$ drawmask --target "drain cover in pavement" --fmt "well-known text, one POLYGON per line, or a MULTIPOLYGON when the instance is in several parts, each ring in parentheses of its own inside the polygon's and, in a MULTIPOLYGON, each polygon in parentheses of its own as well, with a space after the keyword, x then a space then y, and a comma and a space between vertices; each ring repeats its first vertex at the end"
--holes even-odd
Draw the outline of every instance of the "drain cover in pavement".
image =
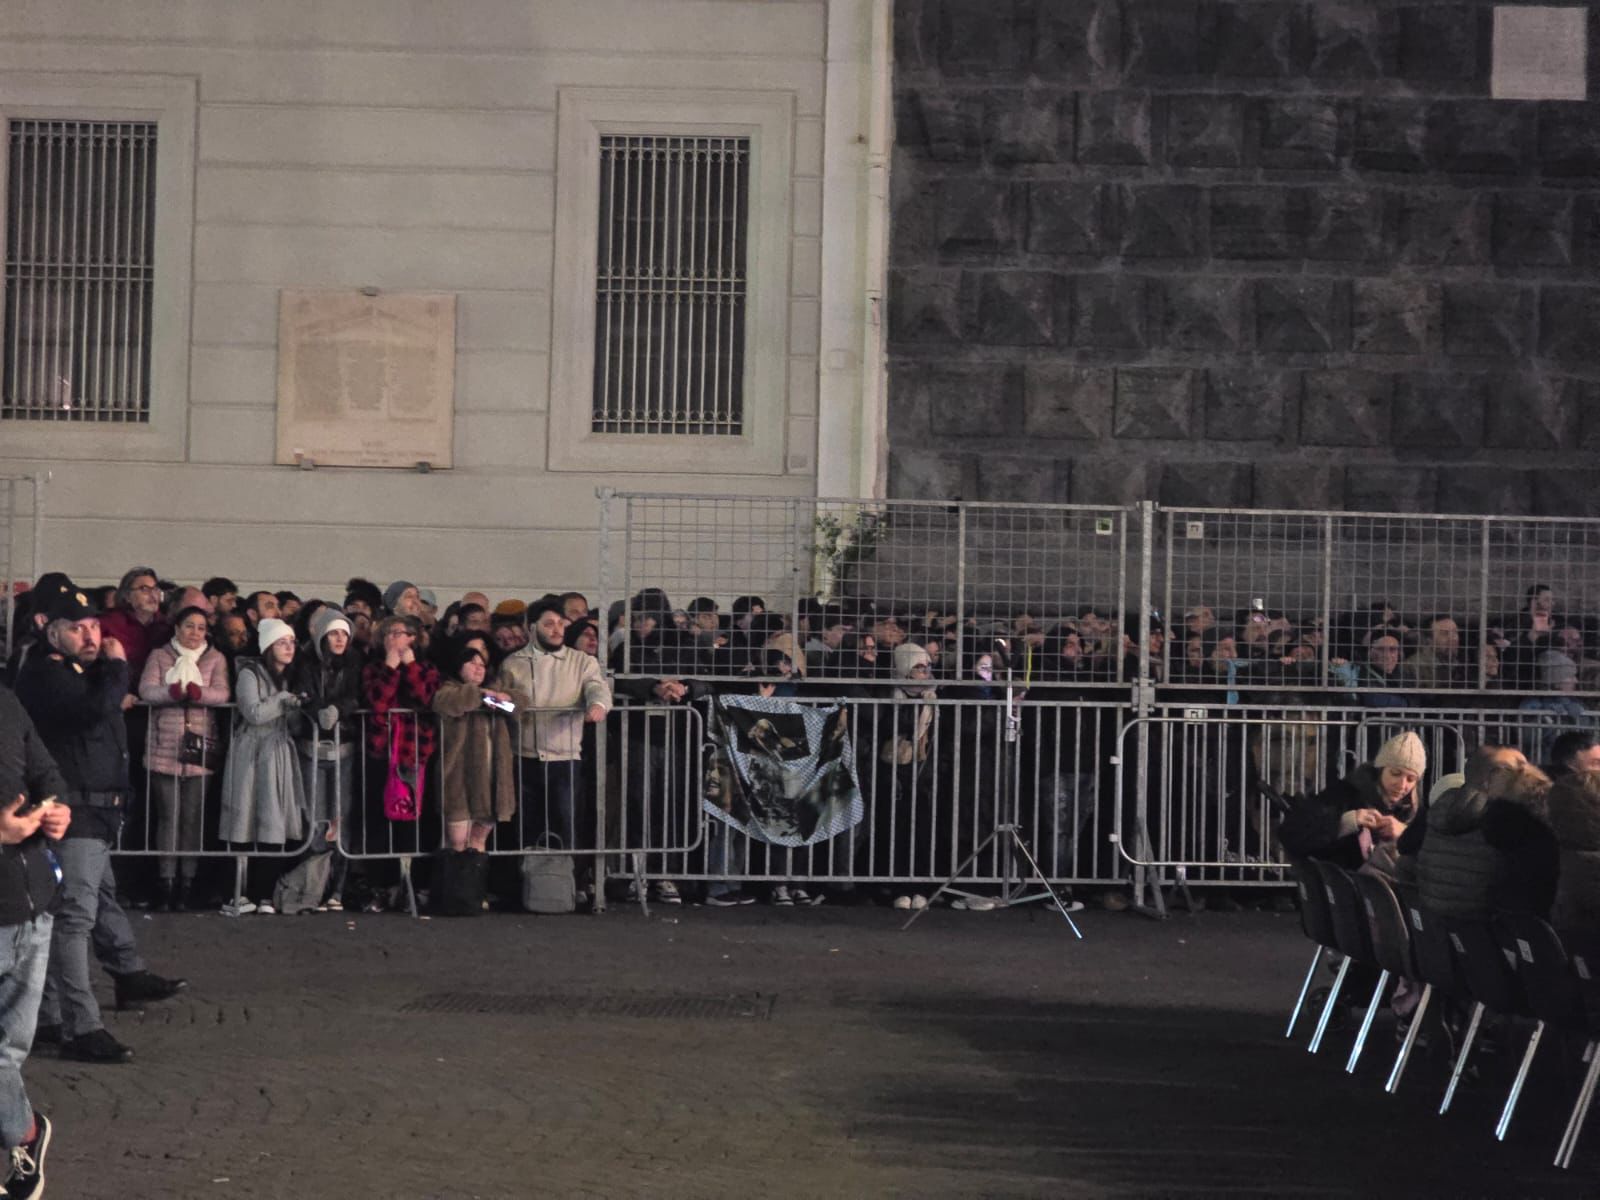
POLYGON ((414 1014, 552 1015, 575 1017, 619 1017, 691 1020, 726 1019, 769 1020, 776 996, 660 996, 629 994, 549 995, 516 995, 448 992, 427 994, 402 1006, 400 1012, 414 1014))

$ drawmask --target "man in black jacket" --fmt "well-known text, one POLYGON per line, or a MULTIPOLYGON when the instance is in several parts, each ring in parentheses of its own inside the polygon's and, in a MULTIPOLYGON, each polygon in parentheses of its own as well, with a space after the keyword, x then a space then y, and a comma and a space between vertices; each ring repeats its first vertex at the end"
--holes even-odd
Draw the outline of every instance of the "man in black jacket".
POLYGON ((166 980, 147 971, 126 916, 116 899, 116 885, 110 857, 130 793, 129 760, 122 702, 128 691, 128 665, 122 648, 113 638, 102 641, 97 617, 81 591, 61 596, 50 608, 45 634, 50 652, 31 655, 17 677, 16 692, 67 784, 62 797, 75 811, 70 831, 56 851, 64 875, 41 1011, 37 1041, 60 1040, 62 1057, 91 1062, 126 1062, 133 1054, 104 1028, 88 971, 91 932, 95 953, 115 979, 116 1006, 121 1009, 167 998, 186 986, 186 980, 166 980))
POLYGON ((44 1162, 51 1136, 51 1122, 31 1107, 20 1071, 32 1045, 50 950, 53 906, 59 889, 56 865, 46 841, 62 837, 71 822, 71 809, 56 800, 66 788, 27 715, 11 692, 0 688, 0 1141, 7 1155, 0 1165, 6 1198, 42 1195, 44 1162))

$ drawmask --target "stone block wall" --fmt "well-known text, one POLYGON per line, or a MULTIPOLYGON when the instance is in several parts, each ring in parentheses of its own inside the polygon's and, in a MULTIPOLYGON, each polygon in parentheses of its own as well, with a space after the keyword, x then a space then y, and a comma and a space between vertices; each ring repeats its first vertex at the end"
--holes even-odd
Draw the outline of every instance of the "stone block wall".
MULTIPOLYGON (((896 113, 890 289, 890 496, 1102 503, 1146 499, 1189 505, 1600 516, 1600 103, 1489 100, 1492 4, 1377 0, 895 0, 896 113)), ((1600 62, 1600 22, 1590 17, 1590 63, 1600 62)))

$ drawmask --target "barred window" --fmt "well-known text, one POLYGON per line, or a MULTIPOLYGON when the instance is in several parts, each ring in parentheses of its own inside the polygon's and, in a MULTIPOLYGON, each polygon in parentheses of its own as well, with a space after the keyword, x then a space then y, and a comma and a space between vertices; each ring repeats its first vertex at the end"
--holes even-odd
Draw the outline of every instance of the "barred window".
POLYGON ((599 211, 592 432, 611 434, 741 435, 744 431, 744 381, 751 138, 739 136, 602 136, 600 140, 599 211))
POLYGON ((156 122, 13 119, 7 123, 6 217, 3 339, 0 343, 0 420, 147 423, 150 419, 157 126, 156 122))

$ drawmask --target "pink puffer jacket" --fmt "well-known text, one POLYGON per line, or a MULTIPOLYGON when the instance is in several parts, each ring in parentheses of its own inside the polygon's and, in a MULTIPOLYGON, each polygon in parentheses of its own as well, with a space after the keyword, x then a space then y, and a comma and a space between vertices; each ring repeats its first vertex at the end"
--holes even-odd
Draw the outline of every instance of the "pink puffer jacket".
POLYGON ((151 651, 141 677, 138 693, 140 699, 151 706, 146 763, 151 772, 182 777, 208 776, 213 772, 204 766, 179 762, 183 733, 192 732, 211 740, 217 737, 216 715, 209 706, 226 704, 230 698, 227 661, 219 651, 208 647, 199 657, 198 666, 202 679, 199 700, 174 701, 164 680, 166 674, 175 664, 178 657, 168 643, 151 651))

